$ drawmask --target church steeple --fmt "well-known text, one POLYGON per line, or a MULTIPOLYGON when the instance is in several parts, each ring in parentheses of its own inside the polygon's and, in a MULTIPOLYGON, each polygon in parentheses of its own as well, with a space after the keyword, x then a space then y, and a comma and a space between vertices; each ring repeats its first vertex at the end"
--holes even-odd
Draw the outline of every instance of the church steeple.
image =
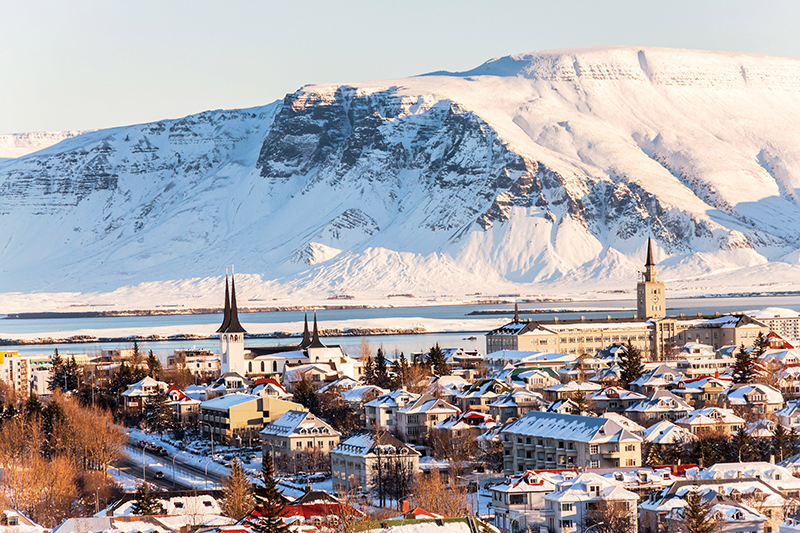
POLYGON ((235 276, 232 269, 231 278, 231 290, 230 313, 230 321, 228 327, 224 332, 231 333, 246 333, 239 321, 236 299, 235 282, 235 276))
POLYGON ((309 330, 307 316, 306 312, 304 319, 304 328, 303 337, 299 345, 301 349, 307 348, 311 343, 311 338, 309 330))
POLYGON ((223 315, 223 321, 220 327, 216 332, 218 333, 225 332, 230 324, 230 307, 229 286, 228 281, 227 268, 226 267, 225 290, 224 308, 223 315))
POLYGON ((316 313, 314 313, 314 317, 312 338, 309 348, 325 348, 325 346, 319 339, 317 322, 316 313))
POLYGON ((653 258, 653 254, 652 243, 651 238, 648 237, 647 252, 644 275, 645 282, 656 282, 656 276, 655 263, 653 258))
POLYGON ((514 321, 515 323, 519 323, 520 322, 519 315, 518 306, 517 302, 515 302, 514 313, 514 321))

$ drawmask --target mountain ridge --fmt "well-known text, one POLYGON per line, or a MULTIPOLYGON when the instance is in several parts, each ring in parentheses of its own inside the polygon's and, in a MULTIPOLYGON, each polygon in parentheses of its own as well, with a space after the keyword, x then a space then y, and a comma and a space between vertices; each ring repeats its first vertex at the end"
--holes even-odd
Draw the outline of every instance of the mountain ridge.
POLYGON ((0 210, 0 251, 20 264, 0 268, 0 291, 39 290, 113 291, 121 286, 205 277, 234 260, 241 271, 256 275, 261 290, 311 299, 337 291, 371 295, 395 293, 448 294, 474 292, 476 286, 501 292, 520 285, 537 292, 624 287, 636 278, 647 236, 654 236, 664 275, 687 287, 690 279, 721 280, 737 270, 745 286, 752 286, 766 269, 788 285, 799 279, 800 169, 800 60, 743 54, 626 47, 519 54, 492 60, 470 71, 346 85, 308 85, 272 104, 248 110, 210 111, 178 119, 88 133, 19 159, 0 162, 0 192, 6 200, 0 210), (26 238, 38 230, 58 239, 54 250, 31 252, 26 238))

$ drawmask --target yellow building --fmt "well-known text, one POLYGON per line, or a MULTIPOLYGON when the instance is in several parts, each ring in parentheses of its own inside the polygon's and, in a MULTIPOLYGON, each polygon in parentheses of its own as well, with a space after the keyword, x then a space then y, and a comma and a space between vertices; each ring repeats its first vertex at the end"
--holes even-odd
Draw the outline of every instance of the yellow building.
POLYGON ((211 428, 215 440, 226 444, 251 446, 260 442, 259 433, 264 426, 272 422, 291 410, 306 411, 302 405, 276 398, 234 393, 222 396, 203 402, 200 406, 199 422, 202 430, 206 434, 211 428))

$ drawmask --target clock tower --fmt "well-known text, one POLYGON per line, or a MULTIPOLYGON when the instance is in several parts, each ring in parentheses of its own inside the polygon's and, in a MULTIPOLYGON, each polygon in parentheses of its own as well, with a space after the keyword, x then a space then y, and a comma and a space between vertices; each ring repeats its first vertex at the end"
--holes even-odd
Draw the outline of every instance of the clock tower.
POLYGON ((647 251, 647 257, 645 265, 645 271, 642 273, 643 279, 637 283, 637 318, 644 320, 654 318, 664 318, 666 314, 664 283, 656 280, 656 272, 653 257, 651 238, 648 238, 647 251))

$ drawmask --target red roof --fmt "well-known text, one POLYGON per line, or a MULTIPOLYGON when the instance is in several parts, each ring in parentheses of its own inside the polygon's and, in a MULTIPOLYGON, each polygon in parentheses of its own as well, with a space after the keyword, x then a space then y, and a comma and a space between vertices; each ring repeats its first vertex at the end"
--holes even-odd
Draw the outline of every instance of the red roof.
POLYGON ((271 384, 277 387, 284 392, 288 394, 284 386, 273 378, 260 378, 255 381, 254 386, 271 384))

